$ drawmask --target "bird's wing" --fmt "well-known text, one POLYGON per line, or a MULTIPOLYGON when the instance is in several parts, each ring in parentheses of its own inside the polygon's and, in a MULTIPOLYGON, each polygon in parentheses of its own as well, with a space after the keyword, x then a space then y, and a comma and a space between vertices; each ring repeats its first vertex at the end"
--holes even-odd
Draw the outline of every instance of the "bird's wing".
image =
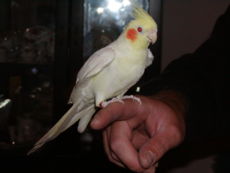
POLYGON ((103 48, 94 53, 86 62, 80 70, 77 77, 77 82, 88 78, 93 76, 100 72, 102 70, 107 66, 114 60, 115 56, 115 52, 113 48, 111 47, 106 47, 104 48, 103 48))
POLYGON ((149 48, 148 50, 147 59, 146 63, 146 67, 150 66, 152 63, 153 62, 154 56, 150 50, 149 48))

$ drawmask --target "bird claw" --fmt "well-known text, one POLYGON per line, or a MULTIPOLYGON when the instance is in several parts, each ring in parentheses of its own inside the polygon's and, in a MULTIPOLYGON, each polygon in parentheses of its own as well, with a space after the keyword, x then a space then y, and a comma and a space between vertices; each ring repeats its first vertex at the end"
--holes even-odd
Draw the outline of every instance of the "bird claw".
POLYGON ((101 103, 101 107, 104 108, 110 104, 110 103, 119 102, 123 104, 124 104, 124 101, 121 99, 117 97, 114 98, 108 101, 104 101, 101 103))
POLYGON ((104 101, 99 105, 103 108, 104 108, 110 104, 111 103, 118 102, 124 104, 124 101, 122 100, 127 99, 131 99, 138 102, 140 105, 141 103, 141 99, 135 96, 131 95, 125 95, 127 96, 117 97, 116 97, 108 101, 104 101))
POLYGON ((142 103, 140 98, 133 95, 126 95, 121 98, 123 99, 131 99, 138 102, 139 104, 143 104, 142 103))

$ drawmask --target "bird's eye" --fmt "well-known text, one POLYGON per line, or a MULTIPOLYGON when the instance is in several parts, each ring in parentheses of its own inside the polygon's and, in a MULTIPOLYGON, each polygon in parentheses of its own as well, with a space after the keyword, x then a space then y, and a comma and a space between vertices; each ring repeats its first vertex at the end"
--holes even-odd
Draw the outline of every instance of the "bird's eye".
POLYGON ((142 27, 138 27, 137 30, 138 32, 142 32, 143 28, 142 30, 142 27))

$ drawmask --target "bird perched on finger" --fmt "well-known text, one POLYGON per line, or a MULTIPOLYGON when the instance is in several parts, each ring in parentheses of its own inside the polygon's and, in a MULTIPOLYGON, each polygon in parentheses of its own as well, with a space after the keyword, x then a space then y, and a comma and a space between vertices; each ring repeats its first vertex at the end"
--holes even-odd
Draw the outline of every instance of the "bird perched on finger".
POLYGON ((153 18, 143 9, 138 7, 134 7, 133 14, 134 19, 130 21, 118 38, 113 42, 92 54, 82 67, 77 75, 76 83, 72 91, 69 101, 73 105, 51 129, 39 140, 29 152, 28 155, 41 147, 47 142, 52 140, 58 136, 61 133, 78 121, 78 132, 83 133, 95 112, 97 107, 102 107, 106 105, 107 101, 112 98, 117 98, 117 100, 121 100, 123 96, 128 90, 131 87, 138 82, 138 81, 144 73, 145 69, 153 62, 153 56, 148 48, 151 43, 155 43, 157 39, 157 25, 153 18))

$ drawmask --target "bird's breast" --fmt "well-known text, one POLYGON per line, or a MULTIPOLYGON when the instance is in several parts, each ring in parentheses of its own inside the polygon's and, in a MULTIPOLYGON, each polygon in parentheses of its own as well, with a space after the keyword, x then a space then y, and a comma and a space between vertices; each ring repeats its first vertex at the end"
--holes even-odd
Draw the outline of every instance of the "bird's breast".
POLYGON ((98 74, 94 77, 94 92, 97 98, 101 98, 97 100, 104 100, 121 94, 128 90, 131 87, 138 81, 143 74, 145 69, 146 63, 146 58, 147 54, 138 52, 139 53, 129 52, 122 52, 121 56, 118 55, 120 54, 116 54, 116 57, 111 64, 106 67, 98 74))

